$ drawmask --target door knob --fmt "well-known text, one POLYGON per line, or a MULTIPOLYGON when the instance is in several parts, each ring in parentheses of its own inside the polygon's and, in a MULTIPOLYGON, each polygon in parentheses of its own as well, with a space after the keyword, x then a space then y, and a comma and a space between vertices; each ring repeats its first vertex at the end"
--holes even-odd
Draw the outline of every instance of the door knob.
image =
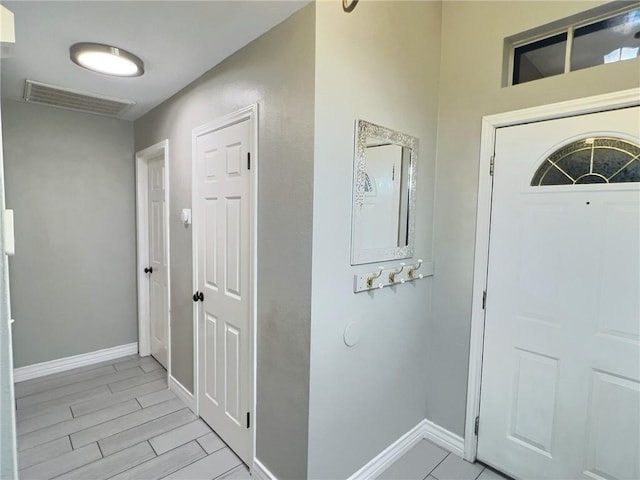
POLYGON ((192 299, 193 297, 194 302, 201 301, 205 300, 204 299, 204 296, 202 292, 200 292, 196 291, 193 296, 192 299))
POLYGON ((144 269, 144 273, 151 273, 153 272, 153 268, 152 267, 148 267, 144 269))

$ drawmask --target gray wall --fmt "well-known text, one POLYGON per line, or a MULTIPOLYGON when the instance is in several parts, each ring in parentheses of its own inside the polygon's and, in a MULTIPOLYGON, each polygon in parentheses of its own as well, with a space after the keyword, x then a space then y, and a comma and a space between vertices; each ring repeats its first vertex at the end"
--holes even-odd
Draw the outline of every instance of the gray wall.
POLYGON ((7 207, 15 210, 16 255, 10 259, 12 312, 14 319, 14 363, 19 367, 138 341, 135 272, 135 228, 133 126, 130 122, 6 100, 2 105, 6 195, 7 207))
POLYGON ((170 143, 170 189, 172 374, 189 390, 193 390, 192 230, 184 228, 179 219, 180 209, 191 207, 191 141, 193 128, 253 103, 259 103, 258 254, 258 293, 257 306, 258 322, 257 395, 258 409, 256 418, 257 456, 279 479, 300 479, 306 476, 311 275, 311 245, 313 178, 314 28, 315 8, 310 4, 217 66, 195 82, 136 122, 136 151, 168 138, 170 143))
POLYGON ((429 387, 427 418, 461 436, 464 428, 471 314, 471 303, 481 124, 482 116, 640 86, 640 59, 591 68, 505 88, 501 88, 503 38, 595 7, 605 2, 582 1, 526 2, 484 2, 443 2, 441 86, 439 120, 434 255, 437 271, 433 287, 433 307, 427 339, 428 359, 426 377, 429 387))
POLYGON ((354 267, 350 266, 351 202, 355 119, 360 118, 419 137, 418 183, 415 257, 405 261, 432 260, 432 229, 440 51, 440 2, 374 2, 364 1, 350 15, 343 12, 338 2, 317 2, 316 47, 316 74, 312 325, 310 418, 309 423, 309 478, 329 479, 346 478, 425 418, 428 387, 424 373, 427 357, 425 346, 433 280, 428 279, 372 293, 353 294, 353 274, 372 272, 378 263, 354 267), (363 330, 360 342, 350 349, 343 341, 343 330, 354 320, 363 330))

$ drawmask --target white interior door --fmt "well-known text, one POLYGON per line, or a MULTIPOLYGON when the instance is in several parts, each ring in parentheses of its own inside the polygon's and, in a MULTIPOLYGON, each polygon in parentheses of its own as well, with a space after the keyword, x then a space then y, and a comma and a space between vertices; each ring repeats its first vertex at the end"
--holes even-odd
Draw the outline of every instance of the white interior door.
POLYGON ((151 354, 167 369, 168 323, 168 288, 167 255, 165 233, 165 188, 164 153, 148 161, 148 192, 149 262, 147 275, 149 279, 149 290, 150 340, 151 354))
POLYGON ((495 160, 478 445, 477 458, 517 478, 556 479, 640 479, 640 242, 640 182, 639 146, 640 111, 637 107, 498 129, 496 135, 495 160), (605 138, 622 138, 632 143, 619 142, 605 138))
POLYGON ((251 393, 250 374, 250 307, 251 303, 250 224, 250 179, 248 157, 251 150, 251 120, 247 119, 239 123, 195 136, 197 192, 197 285, 203 297, 198 309, 199 414, 246 463, 251 464, 251 425, 249 419, 251 393))

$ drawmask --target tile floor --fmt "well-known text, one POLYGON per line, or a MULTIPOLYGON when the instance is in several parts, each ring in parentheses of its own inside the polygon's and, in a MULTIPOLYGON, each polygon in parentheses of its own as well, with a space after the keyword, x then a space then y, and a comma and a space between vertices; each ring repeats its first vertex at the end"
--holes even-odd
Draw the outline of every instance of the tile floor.
POLYGON ((507 478, 479 463, 472 464, 426 440, 422 440, 378 477, 379 480, 503 480, 507 478))
MULTIPOLYGON (((19 475, 21 480, 44 479, 70 480, 125 479, 174 479, 178 480, 251 479, 247 467, 205 423, 194 415, 167 387, 166 372, 153 358, 134 355, 128 357, 16 383, 16 407, 19 475)), ((385 480, 505 480, 501 476, 479 464, 471 464, 423 439, 378 478, 385 480)))
POLYGON ((76 369, 22 382, 16 384, 16 405, 19 476, 21 480, 42 479, 77 479, 81 480, 112 479, 251 479, 247 467, 202 420, 198 419, 167 387, 166 372, 152 357, 141 358, 136 355, 121 359, 76 369))

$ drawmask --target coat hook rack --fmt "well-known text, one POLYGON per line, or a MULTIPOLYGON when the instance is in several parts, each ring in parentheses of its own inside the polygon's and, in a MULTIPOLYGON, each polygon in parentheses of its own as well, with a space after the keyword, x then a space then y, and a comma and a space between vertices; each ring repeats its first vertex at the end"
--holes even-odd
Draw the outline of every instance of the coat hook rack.
POLYGON ((434 275, 434 267, 433 262, 424 262, 421 258, 414 263, 408 266, 403 262, 394 267, 388 267, 378 266, 375 272, 354 275, 354 293, 389 287, 406 284, 421 279, 434 275), (415 273, 420 269, 422 273, 415 273))

